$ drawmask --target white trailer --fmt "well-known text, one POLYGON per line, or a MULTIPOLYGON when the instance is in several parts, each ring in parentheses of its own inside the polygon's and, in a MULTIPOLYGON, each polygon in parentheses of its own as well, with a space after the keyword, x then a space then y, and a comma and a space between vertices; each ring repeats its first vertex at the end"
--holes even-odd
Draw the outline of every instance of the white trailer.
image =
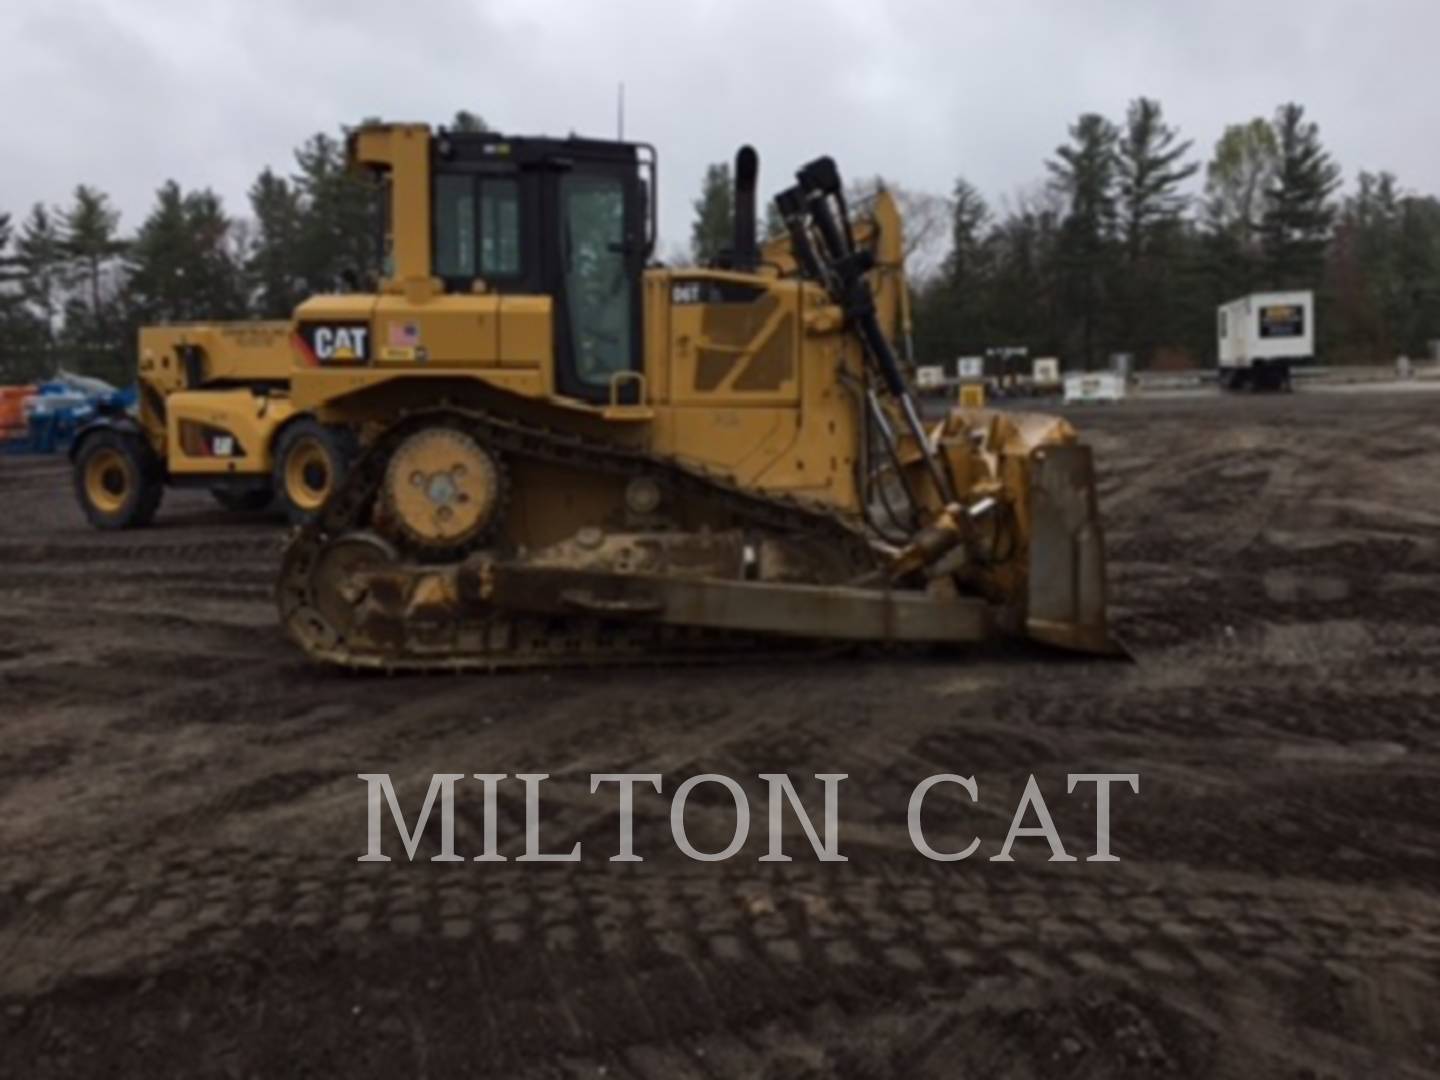
POLYGON ((984 356, 962 356, 957 359, 957 376, 962 380, 981 380, 985 377, 984 362, 984 356))
POLYGON ((942 365, 921 365, 915 369, 915 381, 916 389, 922 391, 929 391, 943 389, 945 382, 944 369, 942 365))
POLYGON ((1064 404, 1119 403, 1125 399, 1127 382, 1124 377, 1114 372, 1079 372, 1066 374, 1064 378, 1064 404))
POLYGON ((1289 389, 1292 366, 1309 362, 1314 359, 1314 297, 1311 290, 1255 293, 1221 305, 1217 313, 1218 359, 1220 385, 1227 389, 1289 389))
POLYGON ((1033 359, 1032 366, 1032 379, 1034 387, 1037 393, 1053 393, 1058 391, 1062 384, 1060 360, 1055 357, 1042 357, 1033 359))

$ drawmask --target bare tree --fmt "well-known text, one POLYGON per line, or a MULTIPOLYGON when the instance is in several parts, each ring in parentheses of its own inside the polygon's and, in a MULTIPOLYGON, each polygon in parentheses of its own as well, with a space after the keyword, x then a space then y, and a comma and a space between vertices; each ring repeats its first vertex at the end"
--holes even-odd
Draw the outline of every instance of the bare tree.
POLYGON ((908 188, 878 176, 851 182, 847 187, 846 198, 853 206, 861 206, 873 199, 879 190, 886 190, 894 197, 901 213, 904 230, 903 249, 907 274, 912 282, 921 282, 936 274, 942 267, 950 245, 949 233, 952 219, 952 204, 949 198, 934 193, 908 188))

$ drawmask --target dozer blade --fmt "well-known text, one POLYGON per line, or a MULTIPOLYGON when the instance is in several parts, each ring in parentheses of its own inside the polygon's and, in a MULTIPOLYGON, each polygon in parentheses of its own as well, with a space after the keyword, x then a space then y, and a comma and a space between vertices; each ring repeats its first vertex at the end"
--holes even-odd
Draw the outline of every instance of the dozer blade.
POLYGON ((1092 459, 1089 447, 1077 443, 1044 445, 1033 451, 1030 485, 1031 535, 1026 631, 1032 639, 1067 649, 1105 655, 1129 655, 1110 635, 1107 623, 1105 563, 1103 537, 1098 516, 1092 459))

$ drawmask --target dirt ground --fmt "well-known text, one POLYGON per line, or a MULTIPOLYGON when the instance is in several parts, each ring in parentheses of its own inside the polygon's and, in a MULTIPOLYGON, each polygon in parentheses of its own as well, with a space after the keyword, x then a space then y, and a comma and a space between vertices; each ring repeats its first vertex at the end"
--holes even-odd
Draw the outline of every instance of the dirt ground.
MULTIPOLYGON (((204 493, 170 493, 152 530, 104 536, 83 525, 62 461, 0 460, 0 1075, 676 1077, 1423 1076, 1440 1073, 1440 405, 1430 394, 1297 395, 1141 402, 1074 414, 1098 452, 1118 629, 1138 660, 1126 665, 1002 651, 696 669, 385 679, 311 668, 278 635, 269 593, 284 529, 215 511, 204 493), (390 864, 365 863, 365 772, 390 772, 412 815, 433 772, 546 772, 542 844, 553 853, 583 842, 580 864, 407 863, 389 832, 390 864), (756 825, 742 856, 717 864, 688 860, 670 839, 669 794, 684 777, 713 771, 745 782, 756 825), (764 863, 765 772, 841 773, 841 863, 820 864, 791 819, 787 863, 764 863), (907 797, 919 779, 945 772, 977 776, 979 803, 939 788, 926 804, 926 831, 937 848, 982 840, 975 858, 942 865, 919 856, 906 834, 907 797), (1032 771, 1077 863, 1050 863, 1043 839, 1020 839, 1013 864, 991 862, 1032 771), (647 861, 618 865, 614 790, 590 796, 590 772, 662 772, 666 795, 637 794, 636 849, 647 861), (1064 793, 1066 772, 1139 772, 1141 793, 1114 795, 1112 863, 1093 863, 1095 798, 1064 793)), ((730 839, 733 805, 710 784, 689 805, 690 838, 712 851, 730 839)), ((481 850, 481 800, 459 789, 456 845, 463 855, 481 850)), ((523 802, 501 785, 501 851, 523 849, 523 802)))

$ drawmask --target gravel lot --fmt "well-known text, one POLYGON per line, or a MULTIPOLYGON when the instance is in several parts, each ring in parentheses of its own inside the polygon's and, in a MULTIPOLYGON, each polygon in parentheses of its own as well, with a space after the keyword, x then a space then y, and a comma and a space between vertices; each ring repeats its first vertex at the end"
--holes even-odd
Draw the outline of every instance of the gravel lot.
MULTIPOLYGON (((1133 665, 1001 651, 677 669, 471 677, 364 678, 312 668, 277 633, 270 593, 284 528, 219 512, 202 492, 169 493, 155 528, 116 536, 85 527, 63 461, 0 460, 0 1076, 490 1075, 507 1077, 1430 1076, 1440 1066, 1440 431, 1431 394, 1301 394, 1141 401, 1074 414, 1098 454, 1118 631, 1137 657, 1133 665), (584 846, 580 864, 356 862, 365 847, 365 772, 389 771, 412 813, 433 772, 545 772, 544 847, 584 846), (715 771, 745 782, 757 824, 742 855, 723 863, 694 863, 671 840, 668 795, 684 777, 715 771), (788 863, 764 863, 765 772, 842 773, 840 864, 819 864, 791 819, 788 863), (982 840, 975 858, 943 865, 917 855, 905 830, 909 790, 934 772, 977 776, 979 803, 939 788, 926 804, 926 829, 937 848, 982 840), (1032 772, 1077 863, 1049 863, 1043 839, 1018 840, 1013 864, 991 863, 1032 772), (637 794, 636 863, 618 865, 615 795, 588 793, 591 772, 661 772, 666 795, 637 794), (1111 838, 1120 863, 1085 863, 1094 843, 1094 789, 1065 794, 1067 772, 1139 772, 1140 794, 1115 794, 1111 838)), ((723 848, 734 824, 730 798, 710 784, 690 801, 690 837, 700 848, 723 848)), ((502 784, 498 836, 507 855, 523 849, 524 801, 502 784)), ((481 850, 481 802, 461 787, 456 840, 462 854, 481 850)))

